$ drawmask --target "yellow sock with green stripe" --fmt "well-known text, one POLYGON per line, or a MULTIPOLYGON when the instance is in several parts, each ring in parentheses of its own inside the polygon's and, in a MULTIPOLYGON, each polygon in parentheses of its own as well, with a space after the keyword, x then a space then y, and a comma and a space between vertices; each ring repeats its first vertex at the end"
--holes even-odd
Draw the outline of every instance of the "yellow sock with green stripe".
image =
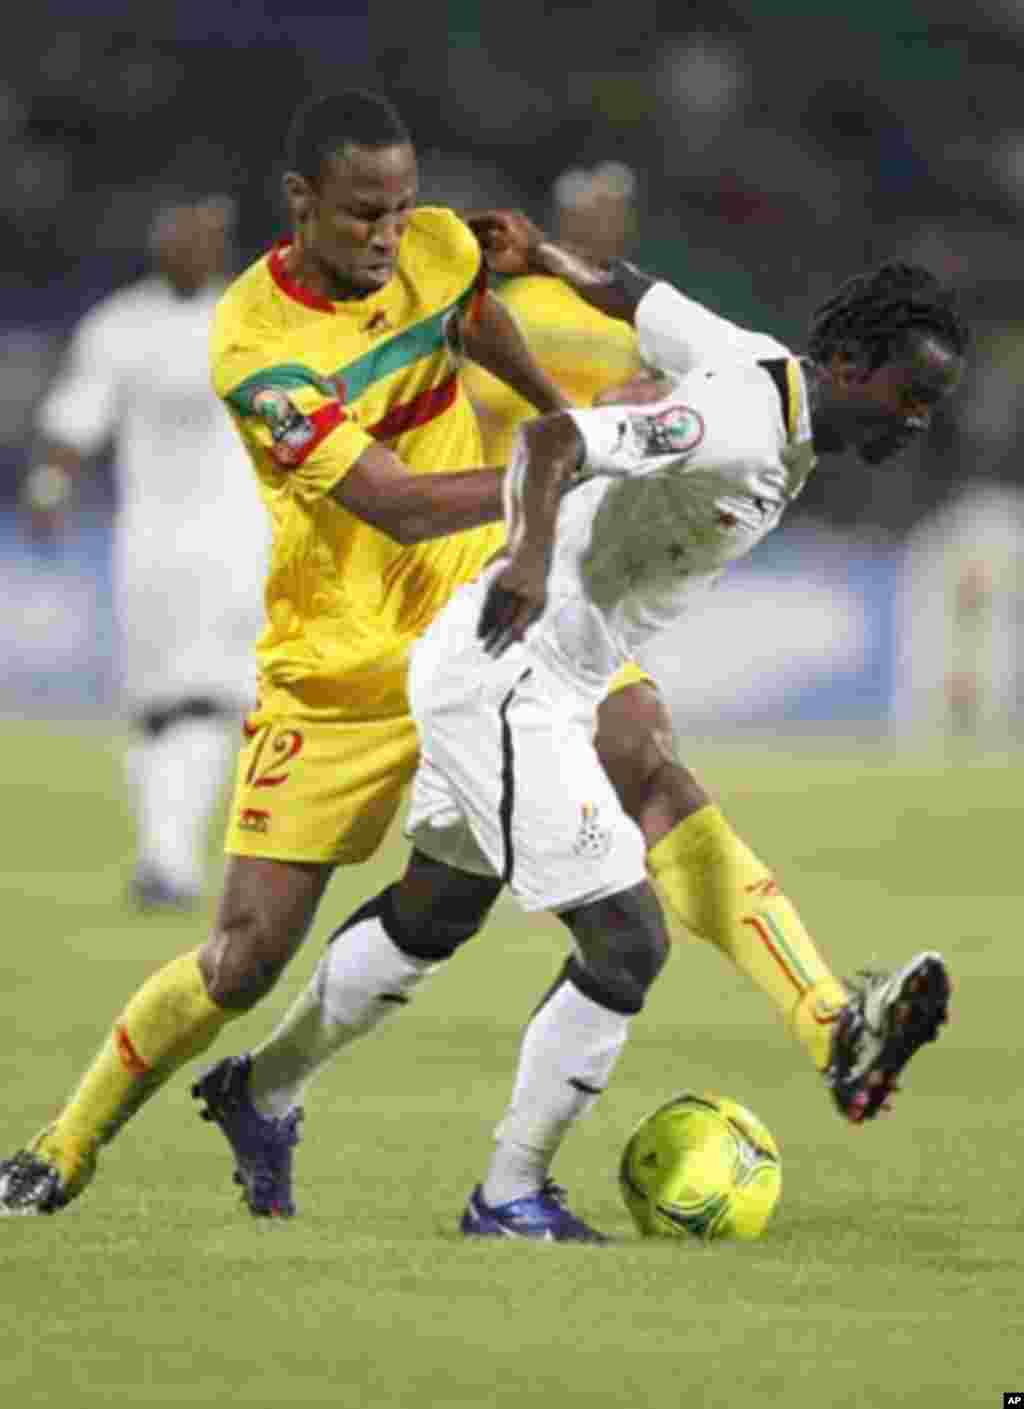
POLYGON ((207 994, 195 951, 176 958, 148 979, 128 1003, 107 1040, 57 1119, 36 1138, 31 1149, 57 1168, 69 1196, 79 1194, 92 1175, 99 1148, 110 1141, 125 1122, 154 1094, 181 1065, 208 1048, 224 1024, 238 1014, 218 1007, 207 994))
POLYGON ((648 852, 648 871, 665 906, 692 934, 716 944, 772 1000, 819 1070, 828 1064, 833 1022, 849 994, 823 961, 792 903, 780 892, 767 869, 733 830, 718 808, 709 804, 682 821, 648 852))

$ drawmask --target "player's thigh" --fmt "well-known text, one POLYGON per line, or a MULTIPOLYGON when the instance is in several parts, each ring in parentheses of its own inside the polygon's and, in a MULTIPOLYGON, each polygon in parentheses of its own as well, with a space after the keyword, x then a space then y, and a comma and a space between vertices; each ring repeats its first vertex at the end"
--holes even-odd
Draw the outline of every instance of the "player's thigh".
POLYGON ((603 767, 627 814, 640 826, 649 846, 691 813, 706 805, 711 798, 689 769, 678 757, 670 713, 653 679, 632 662, 615 676, 599 708, 595 746, 603 767))
POLYGON ((276 713, 267 715, 257 713, 246 720, 225 847, 230 854, 288 861, 342 865, 360 863, 375 852, 392 823, 406 787, 415 770, 418 753, 417 731, 409 714, 368 721, 310 719, 276 713))

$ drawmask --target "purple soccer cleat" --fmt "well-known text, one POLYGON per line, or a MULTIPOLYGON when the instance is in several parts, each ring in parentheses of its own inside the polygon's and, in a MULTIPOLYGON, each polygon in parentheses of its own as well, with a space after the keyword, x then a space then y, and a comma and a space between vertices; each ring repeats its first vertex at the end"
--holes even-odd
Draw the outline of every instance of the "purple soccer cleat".
POLYGON ((460 1222, 460 1230, 465 1236, 516 1239, 552 1242, 578 1242, 604 1245, 610 1240, 572 1213, 566 1205, 566 1191, 549 1180, 539 1192, 495 1207, 486 1205, 480 1185, 472 1192, 460 1222))
POLYGON ((292 1152, 299 1139, 298 1127, 303 1113, 299 1107, 280 1119, 262 1115, 253 1104, 247 1087, 252 1058, 244 1056, 228 1057, 206 1071, 192 1088, 192 1096, 207 1103, 200 1116, 219 1127, 231 1146, 236 1162, 234 1180, 243 1190, 242 1198, 251 1213, 258 1217, 291 1217, 296 1213, 291 1190, 292 1152))

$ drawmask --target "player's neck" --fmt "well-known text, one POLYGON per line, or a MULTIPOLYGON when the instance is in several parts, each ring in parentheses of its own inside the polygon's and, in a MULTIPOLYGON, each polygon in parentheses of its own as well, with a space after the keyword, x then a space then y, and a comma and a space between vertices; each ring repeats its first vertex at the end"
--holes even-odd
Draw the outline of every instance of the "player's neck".
POLYGON ((336 303, 366 299, 373 290, 360 288, 342 278, 296 238, 283 252, 283 264, 288 275, 295 283, 316 296, 336 303))

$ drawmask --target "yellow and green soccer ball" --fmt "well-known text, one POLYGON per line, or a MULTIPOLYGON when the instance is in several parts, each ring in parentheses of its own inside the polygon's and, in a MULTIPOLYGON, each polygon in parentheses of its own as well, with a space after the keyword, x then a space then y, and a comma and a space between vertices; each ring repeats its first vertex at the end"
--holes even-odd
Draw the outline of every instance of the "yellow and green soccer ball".
POLYGON ((640 1121, 623 1151, 619 1174, 621 1191, 628 1210, 642 1235, 681 1238, 692 1237, 705 1241, 726 1238, 753 1240, 761 1235, 781 1195, 781 1170, 778 1146, 769 1131, 753 1113, 731 1099, 708 1093, 699 1096, 688 1092, 676 1096, 640 1121))

